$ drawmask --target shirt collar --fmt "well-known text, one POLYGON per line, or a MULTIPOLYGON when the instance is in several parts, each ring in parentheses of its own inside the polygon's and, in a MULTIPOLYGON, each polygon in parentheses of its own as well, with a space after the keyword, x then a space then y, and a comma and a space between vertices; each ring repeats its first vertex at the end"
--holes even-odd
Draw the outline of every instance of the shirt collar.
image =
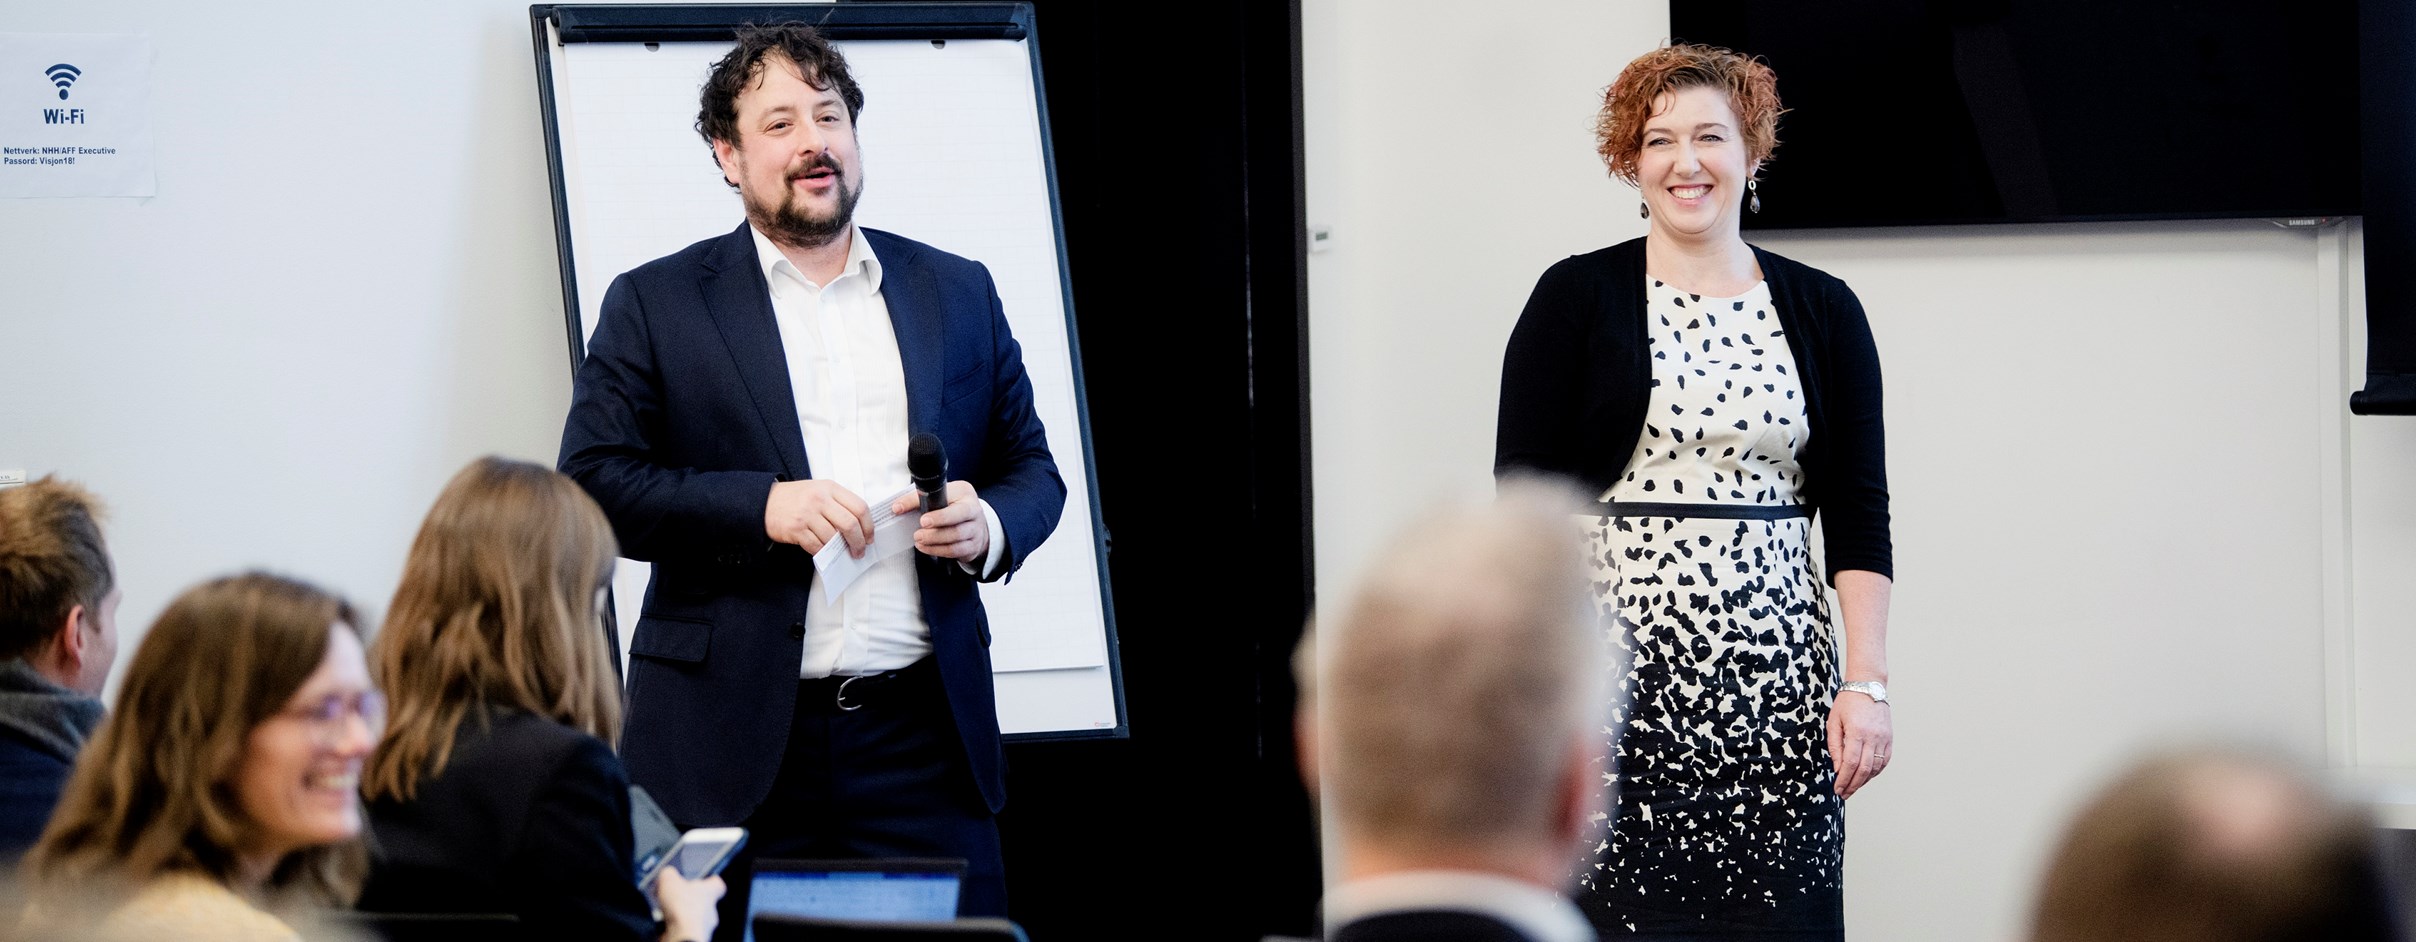
POLYGON ((1530 883, 1493 874, 1472 871, 1428 870, 1390 873, 1342 883, 1327 893, 1322 907, 1328 936, 1335 928, 1362 918, 1393 912, 1442 910, 1471 912, 1499 919, 1539 942, 1590 942, 1598 937, 1584 916, 1567 898, 1530 883))
MULTIPOLYGON (((839 278, 858 272, 863 273, 868 293, 877 293, 881 288, 883 269, 879 258, 872 250, 860 226, 851 225, 849 254, 839 278)), ((767 283, 784 273, 804 283, 804 277, 772 241, 750 222, 748 230, 754 242, 758 262, 767 283)))

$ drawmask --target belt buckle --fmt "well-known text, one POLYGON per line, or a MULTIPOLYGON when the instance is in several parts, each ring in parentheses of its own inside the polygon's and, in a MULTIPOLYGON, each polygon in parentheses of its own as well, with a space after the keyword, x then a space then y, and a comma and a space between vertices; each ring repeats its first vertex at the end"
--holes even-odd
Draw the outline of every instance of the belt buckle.
POLYGON ((835 705, 842 711, 852 712, 860 709, 866 704, 860 703, 850 704, 847 699, 847 690, 850 685, 868 675, 853 675, 842 680, 835 693, 835 705))

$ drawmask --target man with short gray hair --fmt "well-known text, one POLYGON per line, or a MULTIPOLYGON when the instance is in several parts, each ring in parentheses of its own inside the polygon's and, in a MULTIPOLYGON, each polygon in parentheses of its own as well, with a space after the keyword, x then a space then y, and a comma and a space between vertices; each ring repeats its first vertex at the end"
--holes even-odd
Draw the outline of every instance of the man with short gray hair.
POLYGON ((1511 942, 1585 942, 1596 937, 1585 917, 1563 895, 1583 846, 1598 837, 1602 778, 1610 774, 1602 729, 1609 706, 1610 653, 1587 591, 1573 494, 1538 482, 1509 484, 1491 505, 1445 507, 1395 536, 1334 621, 1303 645, 1303 758, 1332 827, 1340 876, 1323 903, 1327 938, 1336 942, 1463 939, 1511 942))

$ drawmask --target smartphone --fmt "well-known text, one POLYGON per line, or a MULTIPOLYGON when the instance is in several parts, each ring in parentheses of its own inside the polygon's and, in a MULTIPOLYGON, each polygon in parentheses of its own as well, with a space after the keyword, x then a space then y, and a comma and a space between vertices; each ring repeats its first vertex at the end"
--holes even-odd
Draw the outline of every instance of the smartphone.
POLYGON ((651 901, 654 897, 657 878, 663 867, 676 867, 683 878, 696 880, 714 876, 723 870, 747 840, 748 834, 743 827, 690 829, 643 874, 639 884, 651 901))
POLYGON ((645 880, 681 837, 681 832, 641 786, 631 785, 629 791, 631 797, 633 846, 636 853, 631 878, 635 881, 645 880))

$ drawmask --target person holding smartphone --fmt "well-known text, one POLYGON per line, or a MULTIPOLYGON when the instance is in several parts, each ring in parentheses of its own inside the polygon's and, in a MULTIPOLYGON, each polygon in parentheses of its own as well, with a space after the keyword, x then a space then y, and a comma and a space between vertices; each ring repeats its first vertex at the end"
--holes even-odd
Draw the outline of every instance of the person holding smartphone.
POLYGON ((612 747, 620 726, 619 691, 599 625, 601 595, 619 551, 604 513, 572 480, 541 466, 488 457, 461 471, 440 495, 414 543, 384 628, 371 648, 372 671, 390 700, 390 734, 361 777, 376 852, 358 908, 369 913, 509 913, 528 938, 706 940, 713 934, 724 885, 716 875, 690 881, 674 867, 663 867, 653 888, 663 919, 658 927, 636 877, 628 778, 612 747))

